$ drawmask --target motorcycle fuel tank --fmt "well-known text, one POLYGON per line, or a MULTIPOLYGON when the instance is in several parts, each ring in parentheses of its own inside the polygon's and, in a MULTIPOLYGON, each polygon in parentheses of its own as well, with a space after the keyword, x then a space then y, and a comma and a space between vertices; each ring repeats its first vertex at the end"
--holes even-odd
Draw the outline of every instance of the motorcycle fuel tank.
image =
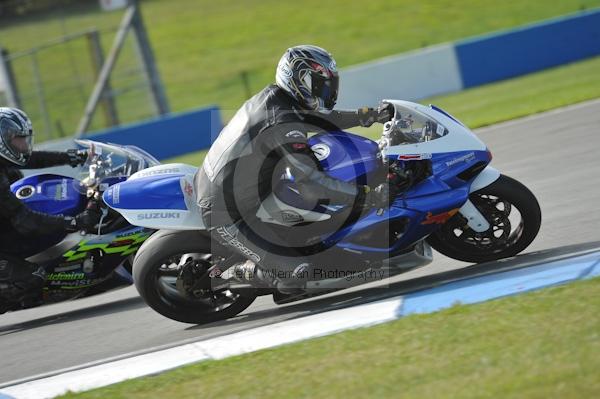
POLYGON ((83 194, 79 193, 76 188, 77 180, 64 176, 43 174, 45 175, 34 175, 26 177, 16 182, 11 185, 11 191, 23 202, 31 209, 40 212, 51 214, 60 214, 73 216, 84 210, 85 203, 83 194))
POLYGON ((381 165, 377 143, 367 138, 342 131, 317 134, 309 138, 308 142, 317 159, 318 159, 324 171, 332 177, 341 180, 348 182, 356 182, 359 184, 367 184, 367 177, 379 169, 381 165))

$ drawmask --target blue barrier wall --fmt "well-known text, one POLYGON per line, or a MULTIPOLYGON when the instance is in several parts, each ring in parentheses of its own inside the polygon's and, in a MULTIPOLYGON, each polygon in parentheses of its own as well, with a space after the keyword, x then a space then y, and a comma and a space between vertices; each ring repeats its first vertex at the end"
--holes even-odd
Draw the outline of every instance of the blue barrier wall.
POLYGON ((119 144, 135 145, 145 150, 160 160, 208 148, 211 144, 211 138, 217 136, 222 127, 222 123, 219 108, 211 107, 193 111, 171 115, 109 130, 87 134, 82 138, 119 144))
MULTIPOLYGON (((374 105, 382 99, 391 97, 413 100, 456 91, 533 72, 590 57, 600 54, 600 8, 566 16, 531 25, 448 44, 431 47, 394 57, 390 57, 342 70, 339 104, 339 108, 353 108, 364 105, 374 105)), ((159 159, 168 158, 208 148, 222 127, 219 109, 213 107, 165 117, 137 124, 90 134, 86 138, 107 142, 138 145, 159 159)))
POLYGON ((595 10, 559 18, 522 28, 457 42, 455 48, 464 87, 466 88, 533 72, 600 54, 600 10, 595 10))

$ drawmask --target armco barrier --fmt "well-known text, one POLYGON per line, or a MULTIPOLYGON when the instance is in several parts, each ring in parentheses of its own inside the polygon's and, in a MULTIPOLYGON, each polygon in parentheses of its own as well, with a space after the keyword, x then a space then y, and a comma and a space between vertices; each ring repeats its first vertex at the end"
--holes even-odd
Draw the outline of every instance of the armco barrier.
POLYGON ((160 160, 208 148, 221 129, 222 125, 219 108, 215 107, 210 107, 199 110, 166 116, 135 124, 86 135, 82 138, 103 142, 119 144, 135 145, 145 150, 160 160))
POLYGON ((384 98, 416 99, 461 90, 462 83, 453 45, 445 44, 391 57, 360 65, 347 68, 340 71, 340 98, 338 102, 338 107, 351 109, 367 105, 375 105, 384 98))
POLYGON ((464 88, 475 86, 521 75, 594 56, 600 54, 600 9, 559 18, 521 28, 458 42, 454 45, 464 88))

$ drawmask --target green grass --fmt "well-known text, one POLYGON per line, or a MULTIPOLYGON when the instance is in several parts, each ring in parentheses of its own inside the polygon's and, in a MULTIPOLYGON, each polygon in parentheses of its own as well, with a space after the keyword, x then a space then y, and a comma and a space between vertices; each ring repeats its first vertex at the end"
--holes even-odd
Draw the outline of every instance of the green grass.
MULTIPOLYGON (((275 64, 286 47, 301 43, 314 43, 329 49, 342 67, 409 50, 511 27, 600 6, 600 0, 531 0, 520 2, 501 2, 490 0, 405 0, 401 1, 379 0, 364 1, 356 0, 306 0, 302 2, 274 0, 223 1, 205 0, 142 0, 142 10, 173 112, 210 104, 219 104, 225 109, 236 109, 246 98, 241 73, 247 71, 252 91, 257 91, 273 80, 275 64)), ((84 41, 43 52, 39 59, 42 78, 49 82, 45 92, 51 112, 51 126, 60 121, 67 134, 73 129, 81 113, 93 82, 84 41), (73 87, 64 88, 65 82, 73 87)), ((86 2, 71 8, 57 7, 55 11, 42 15, 0 21, 0 44, 13 52, 28 49, 45 40, 92 27, 103 29, 117 26, 123 12, 100 12, 96 3, 86 2)), ((43 127, 32 83, 31 61, 22 59, 16 69, 18 83, 26 93, 25 108, 32 112, 36 126, 43 127)), ((150 113, 146 91, 137 90, 119 100, 120 113, 124 120, 130 121, 150 113)), ((115 87, 122 88, 139 79, 130 70, 135 67, 134 48, 127 44, 119 75, 115 80, 115 87)), ((103 41, 107 47, 112 39, 105 33, 103 41)), ((102 126, 102 120, 96 117, 95 127, 102 126)))
POLYGON ((394 322, 370 328, 344 332, 339 334, 217 361, 211 361, 185 367, 158 376, 142 378, 77 395, 66 395, 70 398, 172 398, 215 397, 257 397, 266 398, 301 397, 447 398, 600 398, 600 279, 596 279, 474 305, 456 306, 435 314, 410 316, 394 322))
MULTIPOLYGON (((583 101, 600 97, 600 56, 591 59, 508 80, 475 88, 454 94, 422 100, 421 103, 427 104, 432 103, 443 108, 458 118, 471 128, 475 128, 583 101)), ((181 162, 193 165, 200 165, 207 151, 201 151, 164 161, 167 162, 181 162)), ((374 139, 378 138, 381 133, 381 125, 376 124, 369 129, 359 128, 350 130, 374 139)))

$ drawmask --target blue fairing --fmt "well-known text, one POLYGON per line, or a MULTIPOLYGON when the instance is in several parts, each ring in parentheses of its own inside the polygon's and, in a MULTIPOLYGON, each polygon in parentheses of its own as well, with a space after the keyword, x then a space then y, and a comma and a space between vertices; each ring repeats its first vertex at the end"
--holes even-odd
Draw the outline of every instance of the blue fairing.
POLYGON ((336 132, 322 133, 313 136, 308 140, 309 144, 315 151, 317 156, 324 171, 332 177, 348 182, 354 182, 358 184, 366 184, 369 176, 380 168, 381 164, 381 159, 378 155, 378 144, 368 138, 341 131, 336 132), (324 147, 327 152, 324 154, 321 152, 324 147), (318 145, 323 146, 319 152, 318 145), (324 158, 318 154, 326 155, 324 158))
POLYGON ((111 207, 118 209, 168 209, 187 210, 181 186, 180 180, 182 175, 178 174, 174 175, 159 175, 144 177, 127 181, 127 184, 117 184, 106 190, 103 196, 104 201, 111 207))
MULTIPOLYGON (((334 178, 356 184, 366 184, 374 182, 383 177, 386 166, 394 162, 426 162, 425 168, 429 173, 409 189, 398 196, 390 208, 386 210, 374 210, 351 223, 343 223, 340 230, 327 232, 321 236, 322 242, 342 249, 387 256, 404 250, 433 232, 443 223, 455 214, 468 198, 472 181, 491 159, 487 151, 474 150, 431 154, 430 159, 415 161, 401 161, 391 156, 383 163, 376 143, 368 139, 345 132, 317 134, 308 140, 324 172, 334 178), (391 241, 370 239, 374 236, 381 237, 392 237, 391 241), (393 229, 393 235, 384 235, 393 229)), ((186 210, 185 196, 182 191, 182 174, 158 174, 130 180, 125 184, 116 184, 105 191, 103 198, 108 205, 117 209, 163 209, 186 210)), ((288 169, 274 188, 274 192, 281 201, 295 207, 305 209, 310 205, 305 204, 295 185, 293 171, 288 169)), ((342 212, 352 204, 332 204, 324 203, 311 210, 332 215, 331 220, 338 215, 355 215, 350 212, 342 212)))
MULTIPOLYGON (((418 184, 412 187, 404 193, 404 198, 411 198, 420 197, 450 190, 466 186, 469 187, 473 177, 466 180, 460 178, 461 174, 469 169, 479 165, 483 166, 490 162, 490 154, 486 151, 462 151, 458 152, 451 152, 432 155, 431 162, 432 175, 418 184)), ((391 157, 388 161, 392 161, 391 157)))
POLYGON ((64 176, 46 174, 27 176, 11 185, 11 191, 23 202, 31 209, 39 212, 51 214, 61 214, 73 216, 82 211, 85 206, 85 197, 75 189, 78 184, 77 180, 64 176))
POLYGON ((370 252, 388 253, 405 248, 430 234, 439 227, 439 224, 423 224, 428 214, 436 215, 460 207, 468 199, 468 186, 412 200, 397 199, 390 208, 378 214, 375 210, 359 220, 355 223, 328 236, 323 240, 330 244, 337 243, 338 247, 357 251, 370 252), (390 224, 399 219, 407 220, 408 223, 405 228, 405 233, 397 239, 391 247, 385 248, 366 247, 356 243, 353 239, 361 233, 373 229, 382 224, 390 224))
MULTIPOLYGON (((342 248, 356 251, 376 253, 393 253, 411 245, 435 231, 440 225, 436 220, 435 215, 444 220, 444 215, 461 207, 468 198, 470 185, 479 171, 489 163, 491 157, 487 151, 461 151, 432 154, 430 161, 431 175, 403 193, 388 210, 378 213, 374 211, 340 230, 323 236, 323 242, 342 248), (404 231, 390 247, 381 247, 365 246, 360 244, 360 237, 367 233, 397 222, 405 226, 404 231)), ((313 136, 309 141, 319 160, 324 172, 337 179, 365 185, 370 177, 382 167, 377 144, 370 140, 344 132, 336 132, 313 136), (316 144, 326 145, 320 147, 314 148, 316 144)), ((308 209, 295 186, 293 176, 288 173, 275 188, 275 192, 279 199, 288 204, 298 208, 308 209)), ((334 215, 349 204, 330 204, 317 206, 311 210, 334 215)), ((388 163, 413 161, 398 161, 398 155, 388 157, 388 163)))

